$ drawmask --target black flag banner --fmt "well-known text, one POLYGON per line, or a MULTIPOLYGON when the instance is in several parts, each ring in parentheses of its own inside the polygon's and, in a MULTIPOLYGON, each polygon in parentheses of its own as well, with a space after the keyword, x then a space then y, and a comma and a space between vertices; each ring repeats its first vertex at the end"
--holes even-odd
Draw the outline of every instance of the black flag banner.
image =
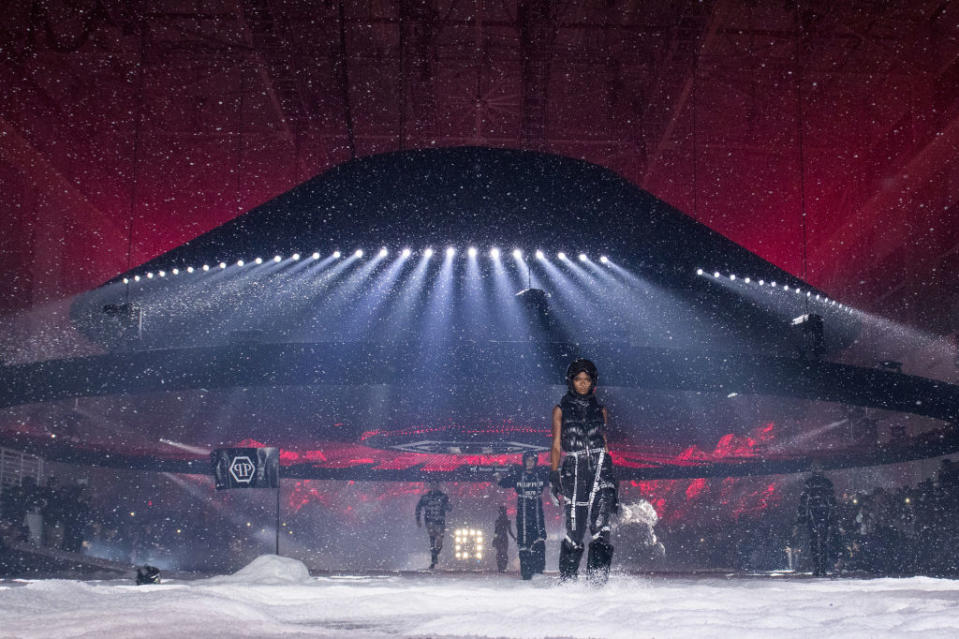
POLYGON ((210 454, 216 490, 238 488, 277 488, 279 481, 279 448, 236 448, 216 449, 210 454))

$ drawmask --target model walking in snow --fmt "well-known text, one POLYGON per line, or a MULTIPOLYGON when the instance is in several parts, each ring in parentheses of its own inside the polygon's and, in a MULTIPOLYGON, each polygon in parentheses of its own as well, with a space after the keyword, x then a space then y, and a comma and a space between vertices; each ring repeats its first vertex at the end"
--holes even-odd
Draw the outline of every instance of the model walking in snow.
POLYGON ((617 507, 616 485, 606 439, 607 411, 594 397, 599 374, 595 365, 587 359, 577 359, 568 366, 566 377, 568 391, 553 411, 550 484, 553 499, 564 498, 566 534, 560 549, 559 569, 561 580, 576 579, 584 545, 584 536, 588 526, 592 537, 587 558, 587 578, 593 583, 604 583, 608 577, 613 550, 610 540, 610 517, 617 507))
POLYGON ((533 574, 542 573, 545 567, 545 550, 546 532, 542 501, 543 491, 547 484, 547 474, 545 468, 537 465, 537 454, 528 450, 523 456, 523 466, 515 473, 499 479, 499 486, 506 488, 515 488, 517 495, 517 512, 516 517, 517 539, 522 579, 531 579, 533 574))
POLYGON ((434 569, 438 560, 438 555, 442 549, 445 532, 445 521, 446 515, 451 509, 447 495, 440 490, 439 482, 431 481, 429 485, 430 490, 419 499, 415 511, 416 526, 421 526, 421 513, 425 522, 430 542, 431 562, 429 569, 434 569))

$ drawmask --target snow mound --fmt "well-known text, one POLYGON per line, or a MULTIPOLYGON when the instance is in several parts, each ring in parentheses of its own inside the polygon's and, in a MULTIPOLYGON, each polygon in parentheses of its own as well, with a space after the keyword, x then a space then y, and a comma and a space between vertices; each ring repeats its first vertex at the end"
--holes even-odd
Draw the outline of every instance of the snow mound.
POLYGON ((310 580, 308 568, 303 562, 290 558, 274 555, 261 555, 245 567, 230 575, 215 577, 205 580, 206 583, 229 583, 267 585, 281 585, 303 583, 310 580))

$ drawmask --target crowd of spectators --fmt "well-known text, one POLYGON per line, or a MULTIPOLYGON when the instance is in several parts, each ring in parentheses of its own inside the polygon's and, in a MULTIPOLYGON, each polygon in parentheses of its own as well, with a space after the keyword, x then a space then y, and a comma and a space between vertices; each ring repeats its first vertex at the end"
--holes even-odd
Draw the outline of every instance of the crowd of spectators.
POLYGON ((25 477, 19 485, 5 486, 0 501, 0 538, 7 544, 24 542, 37 546, 72 552, 80 552, 92 524, 92 511, 86 495, 86 486, 81 483, 64 486, 59 484, 56 478, 49 478, 44 485, 38 485, 34 477, 25 477))

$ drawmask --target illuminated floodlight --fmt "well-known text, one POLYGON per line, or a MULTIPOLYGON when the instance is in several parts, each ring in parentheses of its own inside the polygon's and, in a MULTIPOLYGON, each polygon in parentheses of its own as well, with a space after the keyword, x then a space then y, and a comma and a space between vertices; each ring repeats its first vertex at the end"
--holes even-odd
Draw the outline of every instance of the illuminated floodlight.
POLYGON ((773 287, 773 288, 777 287, 777 283, 774 281, 772 282, 771 283, 771 287, 773 287))
POLYGON ((476 257, 478 250, 474 247, 469 247, 467 252, 470 258, 476 257))
POLYGON ((500 251, 498 248, 494 247, 490 250, 490 255, 494 260, 498 260, 500 257, 500 251))
POLYGON ((354 253, 354 257, 358 258, 362 258, 365 252, 361 249, 357 249, 354 253))
POLYGON ((431 248, 427 248, 424 253, 424 257, 428 258, 432 257, 435 251, 431 248))
POLYGON ((600 256, 600 262, 603 264, 607 264, 609 261, 609 259, 604 255, 602 256, 600 256))
POLYGON ((151 279, 155 276, 154 275, 152 272, 148 272, 147 274, 147 278, 150 279, 151 279))
POLYGON ((580 253, 578 257, 579 261, 584 262, 586 262, 588 258, 587 258, 586 254, 582 253, 580 253))
POLYGON ((517 248, 513 250, 512 254, 514 258, 518 260, 523 258, 523 254, 521 250, 517 248))
POLYGON ((295 261, 297 261, 301 259, 301 255, 299 253, 295 253, 292 255, 292 259, 295 261))
POLYGON ((796 287, 795 292, 800 295, 802 294, 802 291, 798 288, 797 289, 796 287))
POLYGON ((178 275, 180 271, 179 270, 178 268, 173 268, 172 270, 172 274, 174 275, 178 275))
POLYGON ((281 262, 282 259, 281 256, 277 255, 273 258, 273 260, 276 264, 277 263, 281 262))
POLYGON ((162 270, 161 270, 159 271, 158 272, 158 276, 162 278, 166 276, 166 272, 162 270))
POLYGON ((320 253, 318 252, 314 252, 311 257, 312 257, 313 260, 317 260, 320 259, 320 253))
POLYGON ((227 266, 228 265, 224 262, 221 262, 219 265, 219 266, 221 269, 225 269, 227 266))
POLYGON ((744 282, 748 284, 751 283, 751 278, 747 277, 744 280, 744 282))
POLYGON ((129 283, 129 279, 127 278, 123 278, 122 282, 124 283, 122 284, 127 284, 129 283))
POLYGON ((334 251, 333 256, 334 259, 339 259, 341 256, 342 255, 340 251, 338 250, 336 251, 334 251))
POLYGON ((134 278, 135 281, 139 282, 141 278, 140 277, 139 275, 135 275, 134 278))
POLYGON ((731 281, 735 281, 737 278, 735 274, 730 274, 729 278, 730 278, 731 281))
POLYGON ((194 272, 194 268, 191 266, 187 268, 187 272, 189 273, 193 273, 194 272))
POLYGON ((202 268, 205 271, 209 271, 210 269, 209 265, 208 264, 204 264, 202 268))
POLYGON ((456 252, 455 248, 449 246, 446 250, 446 256, 450 258, 454 256, 456 252))
POLYGON ((762 279, 761 278, 758 282, 759 285, 761 286, 765 285, 765 281, 762 279))
MULTIPOLYGON (((807 291, 806 295, 807 297, 811 297, 811 291, 807 291)), ((817 297, 818 299, 818 296, 817 297)))
POLYGON ((718 279, 721 275, 718 271, 716 271, 713 273, 713 277, 718 279))
POLYGON ((237 266, 240 267, 244 266, 245 264, 244 260, 241 259, 237 261, 237 266))
POLYGON ((258 266, 259 265, 263 263, 263 258, 259 257, 258 256, 255 260, 255 262, 258 266))
POLYGON ((381 248, 378 254, 378 256, 382 258, 387 256, 389 252, 387 248, 383 247, 384 248, 381 248))
POLYGON ((536 250, 535 255, 536 258, 541 260, 545 258, 543 251, 541 250, 536 250))
POLYGON ((401 253, 402 258, 406 258, 410 256, 412 252, 410 248, 404 248, 401 253))
POLYGON ((566 260, 567 258, 566 254, 563 252, 558 252, 557 257, 560 260, 566 260))
POLYGON ((788 285, 784 285, 783 288, 783 290, 788 292, 790 290, 788 285))

